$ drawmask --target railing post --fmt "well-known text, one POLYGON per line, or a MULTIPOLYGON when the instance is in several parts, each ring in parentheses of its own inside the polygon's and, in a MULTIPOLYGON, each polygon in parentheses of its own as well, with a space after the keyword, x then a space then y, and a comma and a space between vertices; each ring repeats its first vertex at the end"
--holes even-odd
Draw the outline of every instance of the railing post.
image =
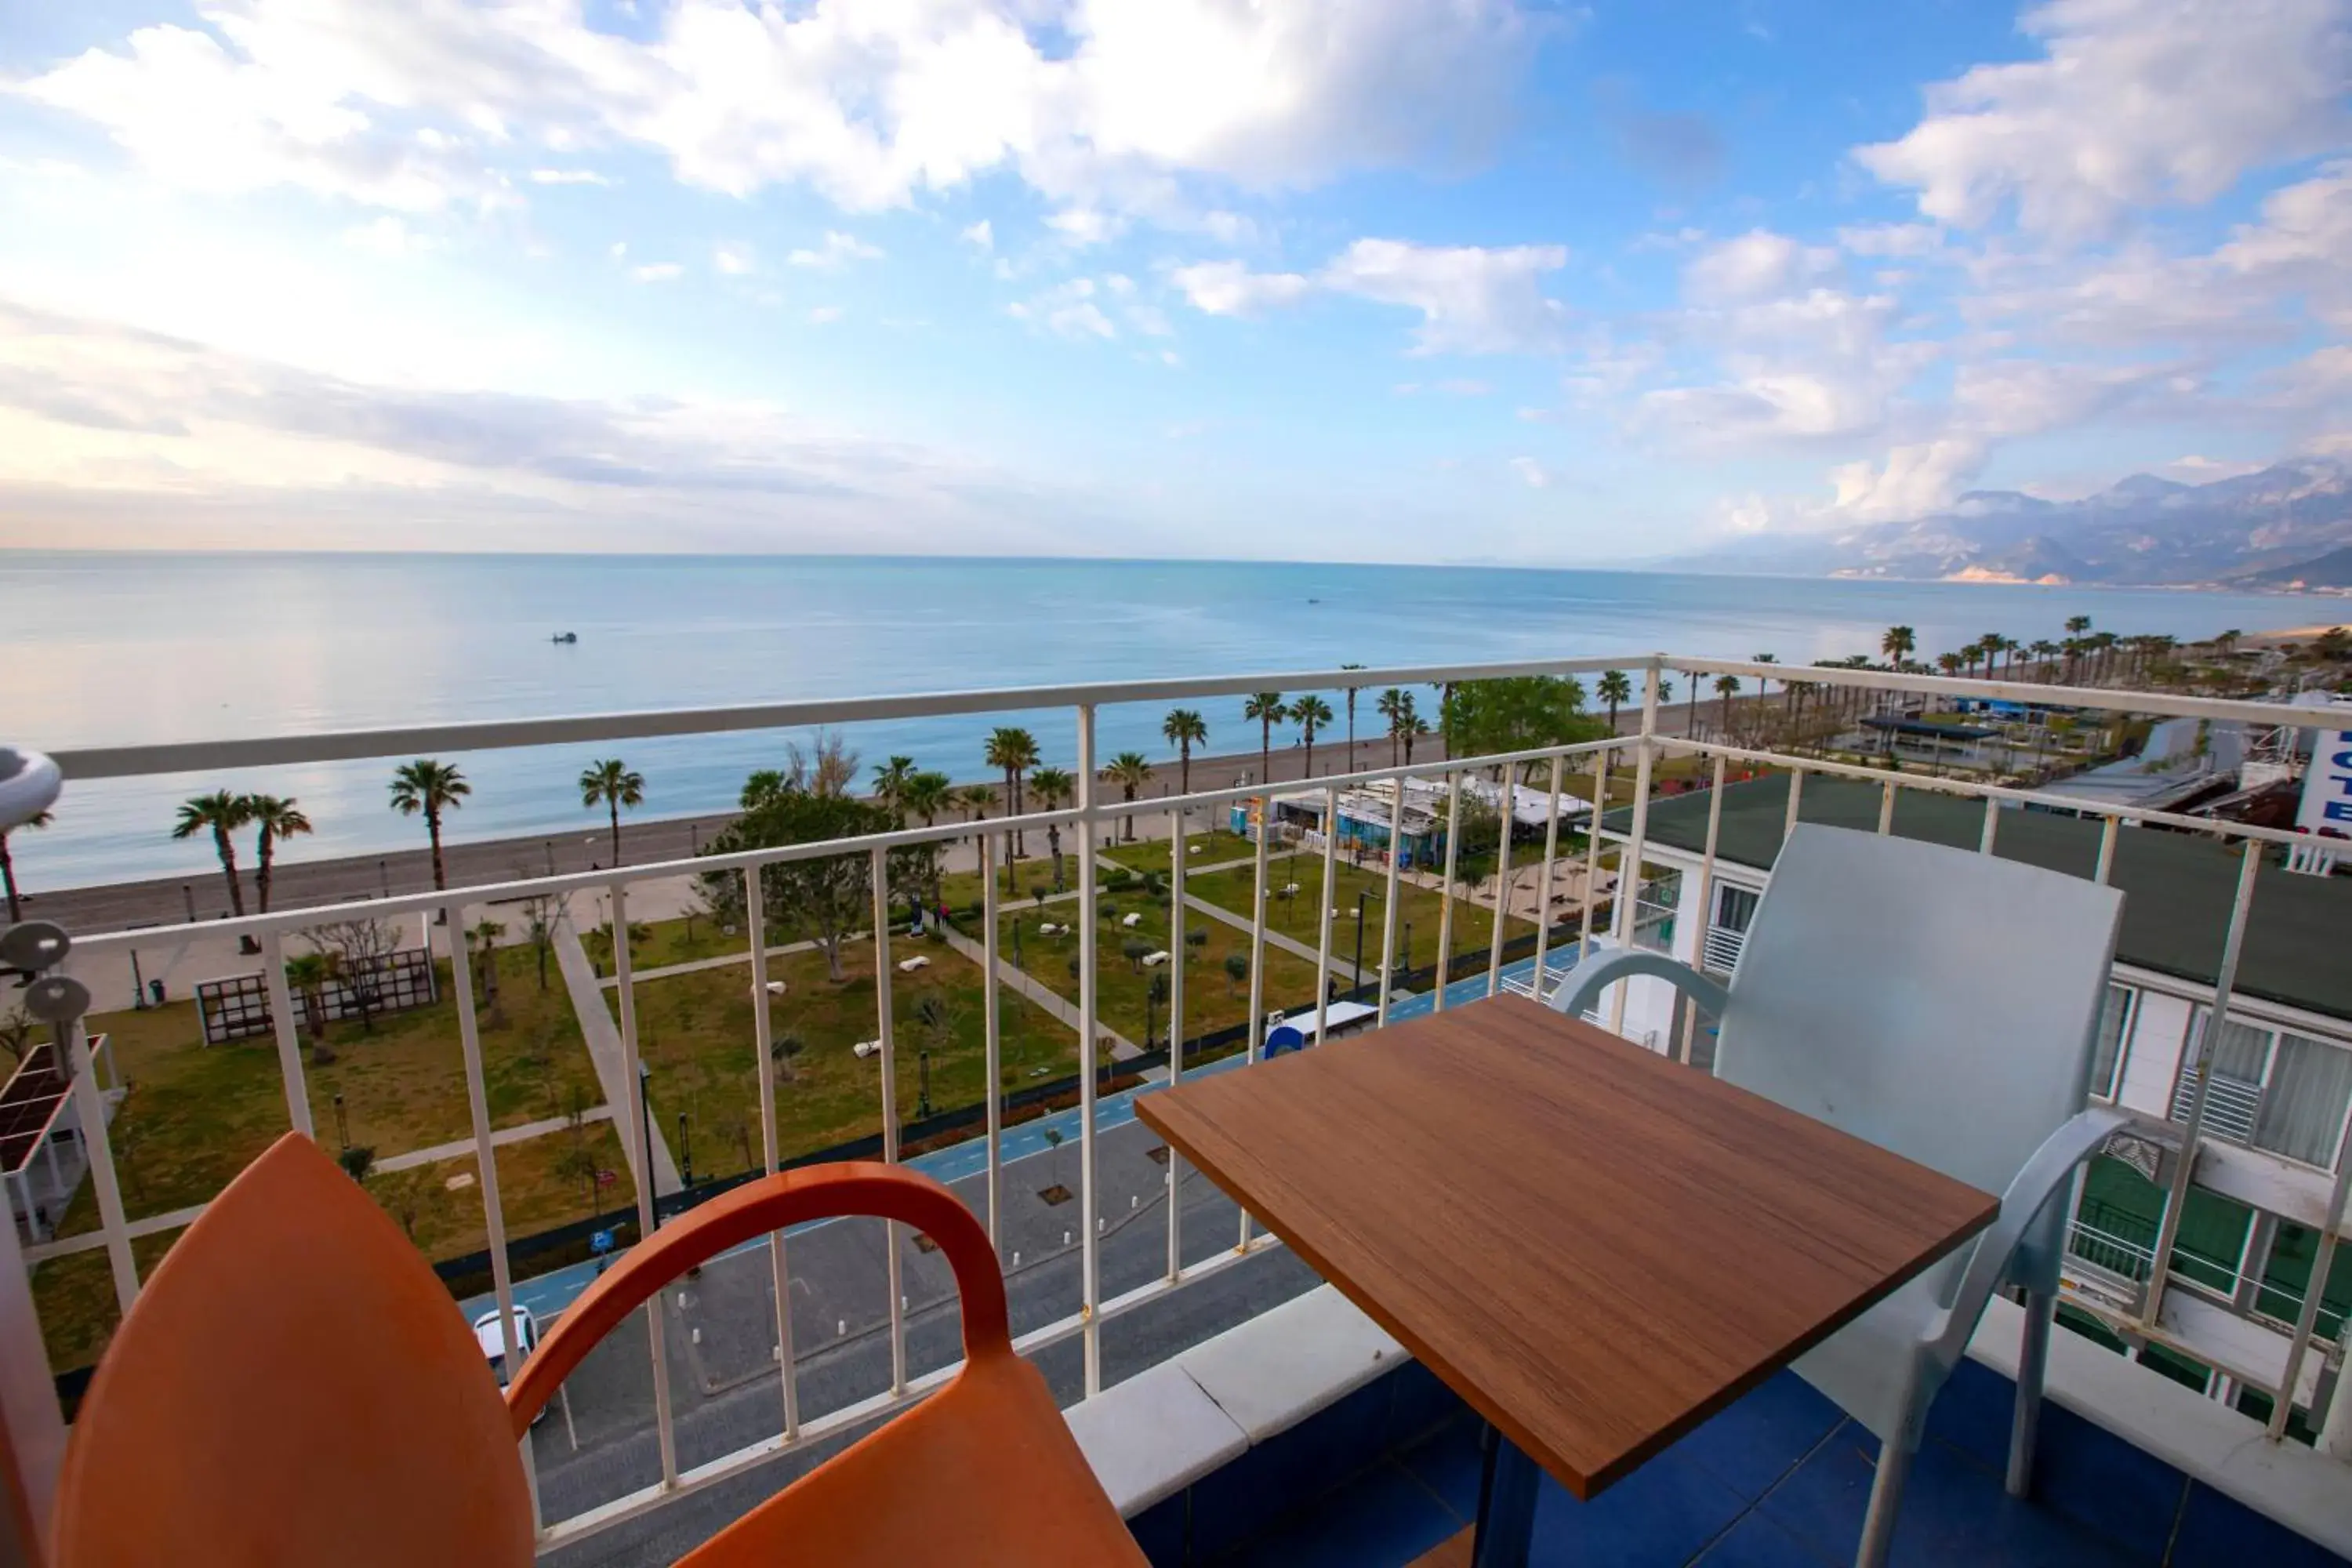
POLYGON ((1328 786, 1325 792, 1325 841, 1318 905, 1318 940, 1317 972, 1317 1045, 1328 1042, 1328 1020, 1332 963, 1332 927, 1337 912, 1332 901, 1336 870, 1337 813, 1338 789, 1328 786))
POLYGON ((1507 927, 1506 919, 1509 893, 1511 838, 1516 819, 1516 763, 1506 768, 1507 776, 1501 789, 1500 833, 1496 873, 1496 902, 1492 926, 1488 969, 1488 998, 1494 996, 1499 988, 1507 927))
MULTIPOLYGON (((635 1173, 641 1241, 652 1239, 656 1225, 648 1095, 643 1074, 639 1047, 625 883, 609 883, 616 996, 619 1007, 629 1147, 626 1152, 635 1173)), ((670 1402, 661 1293, 646 1304, 663 1489, 673 1489, 677 1482, 675 1429, 670 1402)))
POLYGON ((1383 897, 1381 968, 1378 984, 1376 1028, 1387 1026, 1391 994, 1396 972, 1402 817, 1406 778, 1400 776, 1391 781, 1394 785, 1390 816, 1383 897))
POLYGON ((2244 843, 2239 879, 2211 1005, 2200 1029, 2192 1059, 2197 1078, 2179 1161, 2168 1188, 2142 1311, 2142 1325, 2154 1326, 2158 1321, 2164 1292, 2168 1283, 2172 1256, 2199 1152, 2211 1081, 2210 1065, 2231 1000, 2261 858, 2261 840, 2249 838, 2244 843))
MULTIPOLYGON (((883 1157, 887 1163, 898 1163, 899 1132, 895 1079, 895 1024, 889 929, 887 850, 877 847, 869 850, 879 1060, 883 1157)), ((904 1288, 899 1222, 886 1219, 886 1257, 892 1374, 891 1394, 903 1394, 907 1384, 904 1288)))
POLYGON ((1090 1398, 1101 1392, 1100 1325, 1100 1229, 1097 1182, 1097 1021, 1098 899, 1097 887, 1097 761, 1096 751, 1097 711, 1091 702, 1078 706, 1076 787, 1080 924, 1079 1021, 1081 1073, 1081 1238, 1084 1395, 1090 1398))
MULTIPOLYGON (((286 972, 281 934, 274 929, 263 933, 261 947, 276 1042, 290 1123, 293 1130, 315 1140, 312 1113, 308 1100, 296 1022, 286 972)), ((457 941, 463 946, 462 935, 457 941)))
MULTIPOLYGON (((1631 946, 1646 844, 1646 824, 1653 777, 1661 665, 1654 655, 1645 668, 1641 740, 1637 753, 1636 780, 1628 845, 1622 856, 1612 910, 1612 929, 1621 946, 1631 946)), ((1629 985, 1621 983, 1614 989, 1610 1025, 1611 1032, 1622 1035, 1629 985)))
POLYGON ((1538 1001, 1542 1000, 1555 865, 1558 852, 1558 833, 1566 757, 1557 752, 1552 756, 1543 864, 1538 876, 1538 900, 1532 994, 1538 1001))
POLYGON ((1450 975, 1454 900, 1453 894, 1457 871, 1460 819, 1461 773, 1457 771, 1448 772, 1447 843, 1442 879, 1437 963, 1433 991, 1433 1012, 1444 1011, 1450 975))
MULTIPOLYGON (((2274 1443, 2284 1437, 2303 1363, 2311 1344, 2347 1209, 2347 1190, 2352 1188, 2352 1154, 2340 1155, 2325 1218, 2289 1347, 2280 1387, 2267 1426, 2267 1435, 2274 1443)), ((2336 1397, 2347 1397, 2341 1377, 2336 1397)))
MULTIPOLYGON (((1273 795, 1269 780, 1259 780, 1259 810, 1254 859, 1253 904, 1250 930, 1250 984, 1245 1053, 1247 1062, 1253 1066, 1262 1059, 1265 1030, 1264 992, 1265 926, 1270 897, 1267 883, 1273 816, 1273 795)), ((1237 1249, 1246 1249, 1254 1236, 1254 1221, 1246 1208, 1239 1209, 1237 1249)))
MULTIPOLYGON (((763 1173, 776 1175, 780 1167, 780 1142, 777 1126, 772 1022, 765 936, 764 892, 761 867, 748 867, 743 872, 746 924, 749 931, 756 1066, 760 1102, 763 1173)), ((793 1347, 792 1339, 790 1280, 784 1233, 778 1229, 768 1237, 775 1309, 779 1369, 783 1412, 783 1436, 786 1441, 797 1439, 799 1426, 793 1347)))
MULTIPOLYGON (((1169 1081, 1171 1086, 1181 1082, 1184 1023, 1184 973, 1188 962, 1185 849, 1185 811, 1181 807, 1171 812, 1171 978, 1169 1051, 1169 1081)), ((1166 1279, 1172 1285, 1180 1280, 1181 1272, 1181 1156, 1172 1145, 1165 1145, 1168 1159, 1164 1170, 1168 1205, 1166 1279)))
MULTIPOLYGON (((1693 967, 1703 971, 1706 965, 1706 938, 1712 925, 1712 887, 1718 849, 1722 804, 1727 776, 1727 759, 1719 754, 1713 759, 1706 832, 1696 900, 1696 911, 1690 962, 1693 967)), ((1688 1066, 1694 1054, 1698 1008, 1691 1002, 1684 1007, 1685 1021, 1678 1059, 1688 1066)))
POLYGON ((984 1017, 986 1152, 986 1220, 992 1246, 1001 1247, 1002 1142, 1003 1131, 1001 1009, 998 966, 1001 962, 1000 906, 989 835, 983 830, 977 837, 978 862, 982 880, 983 958, 982 992, 984 1017))

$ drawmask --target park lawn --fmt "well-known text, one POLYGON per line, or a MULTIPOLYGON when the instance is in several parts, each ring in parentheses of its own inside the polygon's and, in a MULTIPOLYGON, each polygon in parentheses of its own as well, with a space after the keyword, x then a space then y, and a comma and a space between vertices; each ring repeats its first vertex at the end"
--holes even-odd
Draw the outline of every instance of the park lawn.
MULTIPOLYGON (((509 1237, 525 1237, 590 1216, 589 1187, 559 1168, 575 1140, 602 1168, 620 1173, 620 1181, 604 1191, 608 1209, 629 1190, 620 1143, 610 1122, 592 1122, 572 1132, 559 1132, 502 1146, 497 1150, 502 1215, 509 1237)), ((488 1245, 487 1223, 477 1182, 449 1188, 452 1177, 473 1177, 479 1167, 471 1154, 396 1173, 371 1174, 363 1185, 430 1260, 440 1261, 479 1251, 488 1245)), ((30 1270, 31 1285, 53 1373, 94 1363, 120 1321, 107 1254, 100 1248, 37 1263, 30 1270)), ((181 1231, 133 1238, 132 1254, 142 1282, 149 1279, 181 1231)))
MULTIPOLYGON (((730 934, 711 918, 697 915, 690 920, 683 918, 649 921, 632 921, 640 932, 630 950, 632 967, 639 972, 741 951, 744 945, 740 934, 730 934)), ((599 975, 608 976, 614 973, 613 947, 608 931, 601 927, 581 930, 581 942, 599 975)))
MULTIPOLYGON (((1254 853, 1254 846, 1247 837, 1221 829, 1188 833, 1188 866, 1209 866, 1247 858, 1254 853)), ((1156 872, 1165 878, 1171 869, 1171 841, 1162 837, 1104 845, 1101 852, 1120 866, 1137 872, 1156 872)))
MULTIPOLYGON (((1146 1007, 1151 976, 1165 967, 1141 968, 1123 952, 1126 942, 1139 942, 1149 951, 1173 951, 1166 897, 1145 899, 1139 893, 1131 897, 1108 896, 1102 903, 1115 914, 1103 920, 1097 948, 1097 1007, 1100 1023, 1147 1050, 1160 1048, 1165 1037, 1147 1037, 1147 1022, 1154 1034, 1166 1028, 1165 1003, 1146 1007), (1129 912, 1141 917, 1132 929, 1118 923, 1129 912)), ((1249 955, 1250 934, 1194 910, 1189 924, 1207 934, 1203 944, 1186 949, 1184 1037, 1190 1039, 1247 1021, 1247 980, 1236 984, 1223 967, 1229 954, 1249 955)), ((1075 902, 1001 916, 1000 957, 1013 962, 1015 925, 1019 928, 1023 969, 1075 1005, 1078 988, 1073 965, 1079 948, 1077 934, 1040 937, 1039 924, 1074 922, 1077 912, 1075 902)), ((1270 1010, 1312 1006, 1316 996, 1315 964, 1269 943, 1265 952, 1265 1005, 1270 1010)))
MULTIPOLYGON (((1002 860, 993 867, 999 899, 1004 903, 1029 903, 1039 889, 1051 896, 1055 892, 1053 860, 1044 850, 1042 833, 1031 857, 1015 862, 1009 889, 1002 860)), ((980 907, 984 894, 979 871, 951 873, 942 879, 941 900, 950 910, 960 912, 980 907)), ((1073 837, 1066 833, 1062 891, 1074 891, 1077 886, 1077 862, 1073 837)), ((1111 868, 1098 865, 1097 886, 1111 875, 1111 868)), ((904 909, 903 891, 898 904, 904 909)))
MULTIPOLYGON (((1318 942, 1314 913, 1318 906, 1339 909, 1333 934, 1333 956, 1353 962, 1355 952, 1355 909, 1359 893, 1370 893, 1364 905, 1364 964, 1367 969, 1378 968, 1382 931, 1385 872, 1370 867, 1358 868, 1341 859, 1335 868, 1333 899, 1318 900, 1323 884, 1321 854, 1301 850, 1270 857, 1266 879, 1272 910, 1268 928, 1312 946, 1318 942), (1280 889, 1296 883, 1298 892, 1286 898, 1280 889)), ((1398 963, 1403 965, 1434 961, 1443 909, 1438 891, 1400 879, 1398 963)), ((1188 893, 1247 917, 1255 886, 1255 868, 1238 868, 1187 879, 1188 893)), ((1492 931, 1493 910, 1456 893, 1451 948, 1454 957, 1486 950, 1492 931)), ((1513 915, 1506 920, 1506 941, 1533 936, 1533 923, 1513 915)), ((1519 850, 1540 861, 1540 847, 1524 847, 1519 850)))
MULTIPOLYGON (((684 1163, 677 1118, 686 1113, 697 1180, 740 1171, 757 1160, 761 1144, 757 1065, 748 969, 730 966, 644 982, 636 991, 640 1048, 651 1072, 649 1089, 656 1124, 684 1163)), ((875 1133, 881 1128, 877 1061, 855 1058, 853 1044, 877 1037, 872 945, 858 942, 844 945, 842 982, 830 980, 822 952, 799 952, 770 960, 769 976, 788 985, 771 1008, 773 1037, 798 1037, 802 1049, 777 1068, 778 1131, 781 1155, 787 1160, 875 1133)), ((921 953, 931 961, 928 969, 892 974, 898 1101, 902 1123, 917 1119, 920 1100, 921 1051, 930 1051, 930 1099, 934 1112, 976 1103, 982 1098, 985 1054, 980 971, 943 943, 901 937, 890 944, 893 963, 921 953), (939 997, 947 1012, 936 1028, 922 1023, 919 1006, 927 994, 939 997)), ((1075 1033, 1005 987, 1000 990, 1001 1088, 1008 1091, 1077 1070, 1075 1033)))
MULTIPOLYGON (((134 1218, 205 1203, 289 1126, 273 1036, 205 1047, 193 1000, 154 1009, 91 1016, 89 1028, 110 1036, 117 1070, 131 1089, 110 1124, 128 1215, 134 1218)), ((313 1061, 306 1031, 304 1077, 320 1143, 339 1147, 344 1127, 352 1144, 371 1147, 378 1158, 467 1138, 472 1126, 447 963, 438 965, 442 999, 429 1006, 378 1017, 371 1033, 351 1019, 330 1025, 326 1045, 336 1059, 322 1065, 313 1061)), ((602 1103, 602 1096, 560 978, 540 992, 529 948, 508 948, 497 952, 499 997, 479 1012, 487 1099, 493 1126, 509 1126, 602 1103)), ((67 1235, 98 1228, 94 1188, 85 1182, 59 1227, 67 1235)))

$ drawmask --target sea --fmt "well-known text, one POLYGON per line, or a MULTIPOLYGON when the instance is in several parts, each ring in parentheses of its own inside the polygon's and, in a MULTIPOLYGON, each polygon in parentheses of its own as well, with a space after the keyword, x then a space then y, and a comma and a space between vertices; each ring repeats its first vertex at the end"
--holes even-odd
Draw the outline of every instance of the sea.
MULTIPOLYGON (((390 726, 1269 670, 1674 653, 1810 661, 1875 652, 1885 626, 1912 625, 1926 657, 1994 632, 2031 642, 2084 615, 2100 629, 2195 638, 2310 621, 2308 600, 2183 591, 1844 581, 1589 570, 982 559, 0 552, 0 742, 37 750, 279 735, 390 726)), ((385 762, 68 784, 52 826, 10 837, 21 879, 52 889, 210 870, 209 846, 167 837, 178 800, 219 787, 296 796, 316 830, 285 852, 303 859, 414 847, 421 829, 387 808, 385 762)), ((709 812, 730 805, 747 772, 779 762, 787 735, 758 732, 457 755, 474 788, 450 829, 460 839, 595 829, 573 780, 592 757, 619 754, 647 779, 643 817, 709 812)), ((987 778, 981 738, 993 723, 1026 723, 1051 763, 1075 760, 1074 717, 1066 710, 874 723, 845 731, 868 763, 899 753, 966 782, 987 778)), ((1165 752, 1159 703, 1103 710, 1099 749, 1165 752)), ((1212 753, 1256 748, 1236 699, 1202 701, 1212 753)), ((1366 696, 1359 723, 1377 728, 1366 696)))

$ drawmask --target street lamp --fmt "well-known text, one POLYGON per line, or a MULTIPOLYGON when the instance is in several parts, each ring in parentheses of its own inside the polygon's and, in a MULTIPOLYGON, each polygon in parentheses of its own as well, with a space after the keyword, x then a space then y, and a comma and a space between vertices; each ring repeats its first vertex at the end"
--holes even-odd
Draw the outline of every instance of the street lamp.
POLYGON ((677 1113, 682 1162, 682 1184, 688 1189, 693 1185, 690 1135, 687 1112, 683 1109, 677 1113))
POLYGON ((929 1118, 932 1113, 929 1094, 929 1051, 926 1048, 919 1051, 919 1097, 918 1120, 929 1118))

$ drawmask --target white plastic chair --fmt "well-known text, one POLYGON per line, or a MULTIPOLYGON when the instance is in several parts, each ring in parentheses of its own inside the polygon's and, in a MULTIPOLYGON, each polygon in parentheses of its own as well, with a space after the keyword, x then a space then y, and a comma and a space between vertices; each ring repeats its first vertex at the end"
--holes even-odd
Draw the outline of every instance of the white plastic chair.
POLYGON ((2028 1291, 2008 1474, 2011 1495, 2027 1496, 2044 1366, 2060 1271, 2072 1174, 2126 1119, 2086 1105, 2089 1073, 2124 900, 2116 889, 1997 858, 1904 839, 1801 824, 1784 845, 1727 987, 1657 952, 1620 949, 1586 960, 1559 983, 1549 1005, 1573 1017, 1591 1010, 1608 985, 1641 975, 1662 977, 1720 1021, 1715 1071, 1720 1078, 1987 1191, 2001 1192, 2000 1215, 1975 1242, 1906 1285, 1795 1363, 1799 1373, 1881 1439, 1881 1456, 1856 1562, 1864 1568, 1885 1562, 1903 1488, 1931 1403, 1966 1348, 1993 1289, 2004 1279, 2028 1291))

